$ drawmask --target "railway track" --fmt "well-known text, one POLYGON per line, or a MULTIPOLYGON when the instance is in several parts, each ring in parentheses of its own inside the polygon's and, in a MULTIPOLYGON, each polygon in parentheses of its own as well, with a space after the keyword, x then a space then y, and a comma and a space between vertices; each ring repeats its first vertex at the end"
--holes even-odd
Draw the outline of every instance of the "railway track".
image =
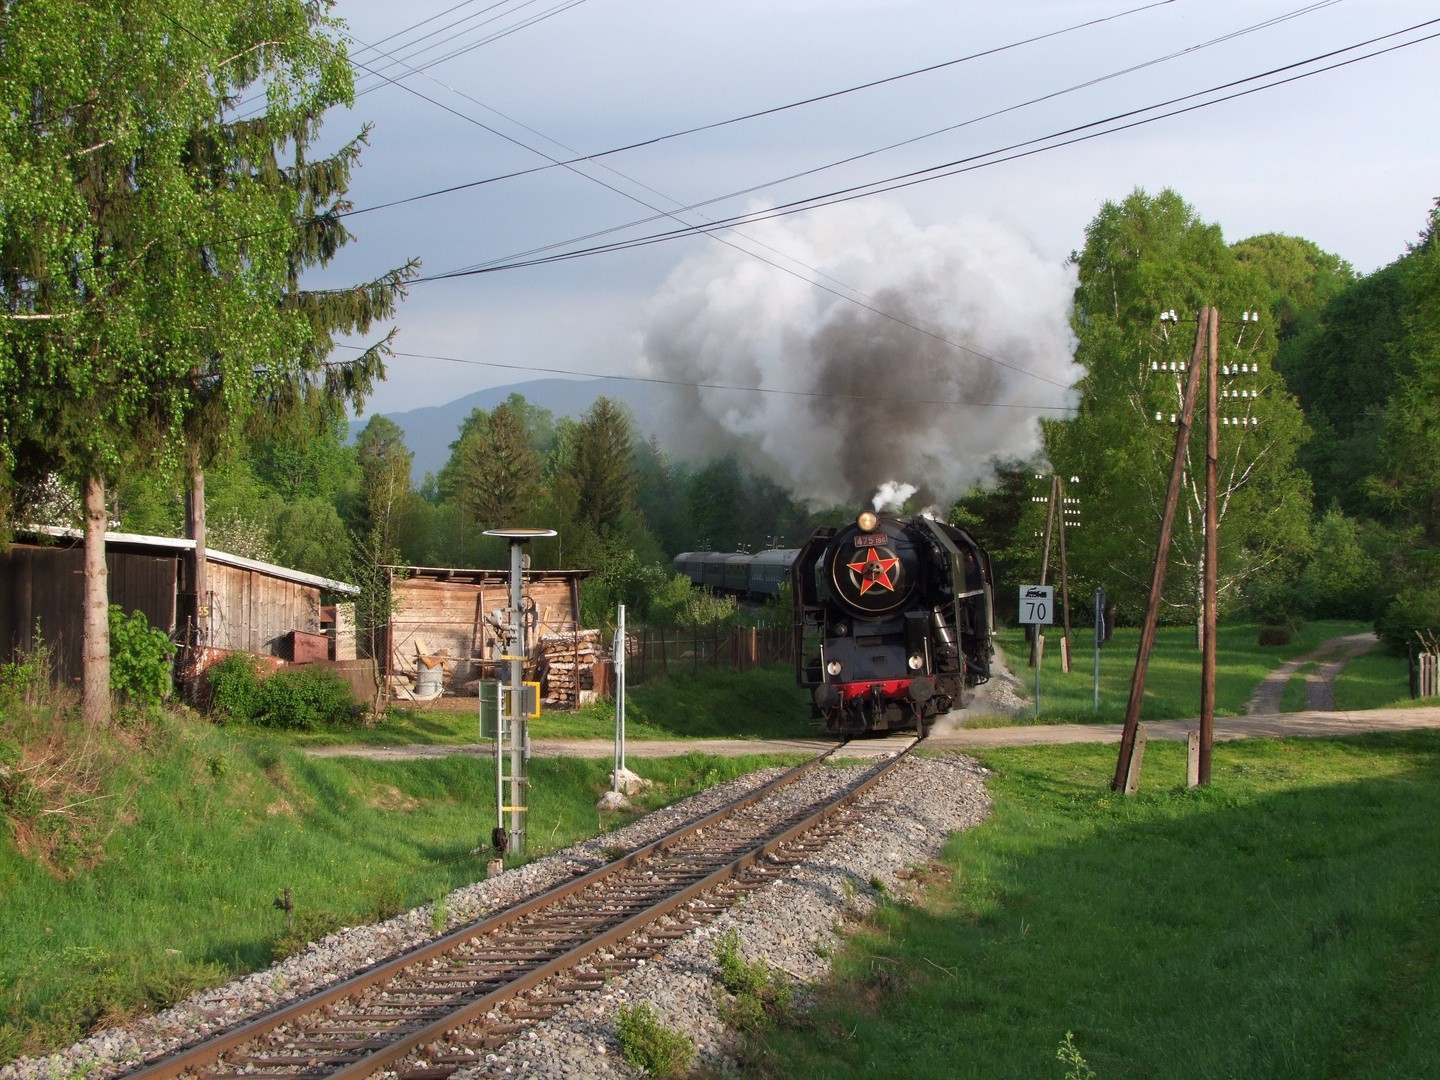
POLYGON ((484 1064, 486 1054, 604 985, 606 979, 636 967, 810 855, 842 830, 847 809, 912 750, 916 743, 875 767, 840 794, 778 809, 772 797, 830 757, 830 750, 718 810, 608 864, 282 1008, 127 1074, 124 1080, 239 1080, 356 1080, 384 1071, 406 1080, 444 1080, 459 1069, 484 1064))

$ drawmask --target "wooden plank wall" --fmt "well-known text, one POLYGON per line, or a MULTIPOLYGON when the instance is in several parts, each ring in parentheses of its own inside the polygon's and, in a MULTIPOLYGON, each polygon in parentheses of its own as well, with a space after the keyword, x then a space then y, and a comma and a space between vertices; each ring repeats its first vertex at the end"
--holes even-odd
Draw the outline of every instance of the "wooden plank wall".
POLYGON ((209 580, 213 597, 210 647, 228 650, 245 650, 261 655, 280 655, 282 638, 292 629, 318 633, 320 629, 320 590, 316 587, 274 578, 258 572, 211 562, 209 566, 209 580))
MULTIPOLYGON (((504 608, 508 602, 508 584, 501 582, 476 583, 414 578, 394 582, 397 609, 391 620, 392 639, 391 672, 413 675, 417 666, 416 637, 424 639, 431 655, 446 654, 453 661, 446 664, 446 681, 458 684, 480 677, 480 668, 471 661, 499 654, 493 629, 481 619, 504 608)), ((526 583, 525 591, 534 601, 542 623, 531 635, 533 656, 540 635, 576 629, 576 614, 569 579, 549 579, 526 583)))
MULTIPOLYGON (((80 677, 83 612, 83 548, 16 544, 0 555, 0 657, 7 658, 32 646, 35 629, 56 649, 58 673, 66 681, 80 677)), ((127 613, 142 610, 150 624, 171 633, 175 631, 177 556, 108 552, 107 559, 110 599, 127 613)))

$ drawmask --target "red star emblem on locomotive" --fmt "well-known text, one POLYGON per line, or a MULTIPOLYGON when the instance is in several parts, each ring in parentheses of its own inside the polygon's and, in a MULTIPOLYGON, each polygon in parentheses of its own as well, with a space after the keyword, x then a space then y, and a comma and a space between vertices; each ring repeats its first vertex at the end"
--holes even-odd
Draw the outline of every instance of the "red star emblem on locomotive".
POLYGON ((846 564, 848 568, 860 578, 860 594, 863 596, 874 587, 882 587, 890 592, 895 592, 895 584, 891 578, 891 572, 900 561, 898 557, 882 558, 875 548, 869 548, 866 559, 846 564))

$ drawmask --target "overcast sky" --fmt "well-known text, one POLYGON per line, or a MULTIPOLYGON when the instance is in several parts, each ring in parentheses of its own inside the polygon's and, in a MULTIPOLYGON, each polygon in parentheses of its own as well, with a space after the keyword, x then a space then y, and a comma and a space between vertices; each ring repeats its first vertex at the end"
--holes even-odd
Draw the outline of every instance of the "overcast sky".
MULTIPOLYGON (((358 208, 565 159, 807 98, 1126 12, 1145 1, 993 3, 927 0, 497 0, 342 0, 335 9, 356 39, 401 56, 437 43, 408 62, 417 67, 538 16, 549 16, 417 74, 355 43, 351 56, 439 104, 359 70, 357 106, 327 119, 326 138, 339 141, 365 121, 375 126, 351 190, 358 208)), ((315 284, 361 280, 414 255, 429 275, 494 261, 653 215, 725 195, 1023 104, 1293 13, 1303 14, 1156 64, 895 149, 704 207, 712 219, 891 177, 1030 140, 1250 76, 1440 17, 1438 5, 1400 0, 1289 0, 1175 1, 927 74, 565 169, 557 168, 351 218, 359 239, 315 284)), ((1231 240, 1270 230, 1304 236, 1368 271, 1397 257, 1417 234, 1440 187, 1440 41, 1425 41, 1381 57, 1130 130, 872 197, 896 203, 922 226, 978 219, 1017 231, 1042 257, 1059 262, 1083 243, 1084 228, 1103 202, 1140 188, 1174 187, 1231 240)), ((655 293, 678 263, 720 242, 695 235, 635 250, 414 286, 399 315, 398 349, 511 365, 610 374, 639 371, 642 335, 655 293)), ((535 378, 526 371, 399 358, 369 408, 390 411, 448 401, 474 390, 535 378)), ((606 239, 678 227, 665 218, 606 239)), ((1380 46, 1440 32, 1440 22, 1380 46)))

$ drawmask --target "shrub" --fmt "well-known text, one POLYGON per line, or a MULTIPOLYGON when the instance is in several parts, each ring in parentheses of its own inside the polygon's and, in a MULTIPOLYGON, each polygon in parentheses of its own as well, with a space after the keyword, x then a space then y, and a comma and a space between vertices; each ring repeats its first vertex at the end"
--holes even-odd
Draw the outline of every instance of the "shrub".
POLYGON ((1288 645, 1292 639, 1289 628, 1285 626, 1267 625, 1260 628, 1258 635, 1258 645, 1263 646, 1279 646, 1288 645))
POLYGON ((254 721, 266 726, 307 730, 326 724, 350 723, 356 718, 355 703, 348 683, 328 669, 303 666, 278 672, 261 681, 261 709, 254 721))
POLYGON ((171 671, 170 658, 177 649, 162 630, 150 626, 143 612, 134 611, 127 617, 118 605, 110 605, 108 614, 110 645, 110 682, 112 692, 123 694, 137 703, 156 705, 169 695, 171 688, 171 671))
POLYGON ((261 710, 261 683, 253 655, 236 652, 213 665, 205 672, 210 694, 211 710, 218 718, 246 722, 252 721, 261 710))
POLYGON ((251 655, 237 653, 212 666, 207 672, 212 710, 219 718, 273 727, 309 730, 324 724, 350 723, 356 718, 357 708, 348 683, 328 669, 306 666, 277 672, 262 680, 251 655))
POLYGON ((743 1031, 766 1027, 774 1020, 788 1013, 791 995, 788 982, 762 962, 747 963, 740 954, 737 934, 733 929, 716 944, 714 955, 718 965, 721 985, 731 997, 720 1005, 721 1019, 733 1029, 743 1031))
POLYGON ((342 921, 327 910, 294 912, 292 924, 271 941, 270 947, 272 962, 284 959, 302 952, 310 942, 319 940, 339 929, 342 921))
POLYGON ((662 1026, 649 1003, 642 1002, 632 1006, 625 1006, 618 1009, 615 1027, 623 1056, 630 1065, 648 1075, 659 1078, 672 1077, 684 1072, 694 1058, 694 1043, 688 1035, 662 1026))

